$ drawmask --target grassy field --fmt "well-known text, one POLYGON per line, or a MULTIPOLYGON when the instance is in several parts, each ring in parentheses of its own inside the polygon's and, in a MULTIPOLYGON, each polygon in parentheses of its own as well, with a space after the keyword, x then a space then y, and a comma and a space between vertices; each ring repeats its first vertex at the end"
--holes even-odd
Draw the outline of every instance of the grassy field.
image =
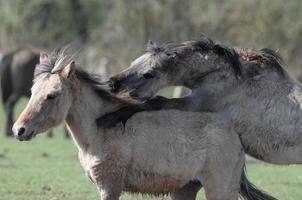
MULTIPOLYGON (((98 195, 95 187, 85 175, 77 159, 77 151, 71 140, 67 140, 63 138, 62 127, 56 129, 54 139, 49 139, 42 135, 29 142, 20 142, 16 140, 3 137, 3 131, 4 119, 2 107, 0 109, 0 134, 0 200, 85 200, 98 199, 98 195)), ((260 188, 268 192, 279 199, 292 200, 302 200, 302 166, 276 166, 263 163, 248 159, 248 175, 251 181, 260 188)), ((122 200, 139 199, 156 199, 149 197, 124 194, 122 200)), ((16 113, 19 113, 25 103, 24 99, 16 108, 16 113)), ((202 191, 199 195, 199 200, 204 199, 202 191)))

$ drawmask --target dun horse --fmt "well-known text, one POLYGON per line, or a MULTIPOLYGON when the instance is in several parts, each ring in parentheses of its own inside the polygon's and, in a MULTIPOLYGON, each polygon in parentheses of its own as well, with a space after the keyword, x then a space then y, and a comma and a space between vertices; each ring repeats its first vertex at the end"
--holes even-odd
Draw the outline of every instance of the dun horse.
MULTIPOLYGON (((166 99, 158 97, 146 102, 145 108, 127 107, 101 118, 99 123, 104 126, 111 126, 118 121, 125 121, 136 112, 143 110, 162 109, 168 109, 175 108, 181 110, 190 110, 214 112, 231 121, 240 137, 245 152, 263 161, 278 164, 302 164, 302 85, 287 74, 283 67, 281 58, 272 51, 268 49, 257 51, 249 49, 227 47, 213 42, 206 37, 198 41, 192 41, 179 44, 170 44, 159 47, 152 43, 148 45, 147 52, 133 62, 129 68, 112 78, 112 90, 116 92, 123 91, 129 91, 132 96, 148 98, 156 94, 158 90, 166 86, 179 85, 186 86, 192 90, 191 95, 178 99, 166 99)), ((196 191, 197 186, 192 183, 191 187, 196 191)))
POLYGON ((79 158, 83 167, 100 192, 102 200, 118 200, 122 191, 155 195, 172 193, 172 195, 192 180, 202 181, 204 186, 207 199, 220 200, 230 200, 237 199, 238 195, 240 176, 244 162, 244 154, 238 136, 229 124, 216 114, 178 111, 178 110, 146 112, 139 113, 128 121, 125 127, 121 124, 111 129, 98 128, 95 119, 100 115, 112 112, 133 102, 112 95, 96 77, 87 73, 75 66, 71 58, 61 53, 54 53, 49 56, 42 52, 40 59, 40 63, 36 68, 31 97, 28 104, 15 123, 13 129, 15 136, 20 140, 30 140, 39 133, 43 132, 57 125, 65 120, 79 152, 79 158))
POLYGON ((157 103, 162 102, 162 107, 214 112, 231 121, 240 137, 246 153, 258 159, 275 164, 302 164, 302 85, 297 81, 289 76, 282 66, 282 59, 271 50, 265 49, 258 52, 254 50, 239 48, 235 49, 217 44, 206 38, 197 41, 193 41, 175 45, 170 44, 162 47, 150 44, 147 53, 135 60, 127 70, 112 78, 115 91, 130 90, 130 95, 144 97, 151 97, 161 88, 173 85, 182 85, 192 89, 192 95, 179 99, 165 100, 161 98, 157 103))
MULTIPOLYGON (((32 81, 35 67, 39 62, 39 53, 36 49, 30 48, 20 48, 4 55, 0 61, 0 72, 1 88, 2 98, 6 114, 6 118, 7 122, 5 131, 7 136, 12 136, 13 114, 14 107, 16 103, 22 96, 30 98, 30 89, 32 85, 32 81)), ((47 136, 52 137, 52 131, 49 131, 47 136)), ((65 136, 68 137, 68 133, 69 132, 65 131, 65 136)))

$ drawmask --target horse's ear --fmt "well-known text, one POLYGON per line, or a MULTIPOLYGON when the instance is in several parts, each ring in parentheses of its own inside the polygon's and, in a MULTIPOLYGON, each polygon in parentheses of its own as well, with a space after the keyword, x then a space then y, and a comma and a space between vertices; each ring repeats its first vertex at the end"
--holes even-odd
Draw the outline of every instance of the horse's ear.
POLYGON ((46 52, 42 51, 41 53, 40 51, 40 57, 39 62, 42 63, 47 63, 48 59, 48 54, 46 52))
POLYGON ((149 40, 147 44, 147 49, 149 47, 150 48, 155 47, 158 45, 156 43, 151 40, 149 40))
POLYGON ((61 72, 61 75, 66 78, 68 78, 73 72, 75 68, 75 63, 76 62, 72 61, 70 63, 65 66, 61 72))
POLYGON ((153 46, 155 44, 152 40, 148 40, 147 46, 153 46))
POLYGON ((152 51, 157 48, 157 44, 151 40, 149 40, 147 44, 146 51, 152 51))

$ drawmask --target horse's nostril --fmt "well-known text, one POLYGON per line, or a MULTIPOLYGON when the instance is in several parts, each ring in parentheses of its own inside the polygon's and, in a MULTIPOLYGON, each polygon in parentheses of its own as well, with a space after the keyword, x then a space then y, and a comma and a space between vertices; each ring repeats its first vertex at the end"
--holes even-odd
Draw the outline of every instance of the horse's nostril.
POLYGON ((17 135, 18 133, 18 137, 19 136, 23 135, 25 131, 25 129, 26 128, 23 127, 19 128, 17 135))

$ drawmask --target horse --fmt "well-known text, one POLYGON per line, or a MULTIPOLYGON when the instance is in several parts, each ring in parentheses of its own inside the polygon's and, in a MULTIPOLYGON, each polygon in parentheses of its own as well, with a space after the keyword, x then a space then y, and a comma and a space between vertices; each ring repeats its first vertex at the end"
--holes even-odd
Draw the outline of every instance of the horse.
POLYGON ((128 69, 111 78, 113 90, 131 91, 129 95, 150 98, 161 88, 173 85, 182 85, 191 89, 193 93, 183 98, 171 100, 172 104, 162 105, 169 107, 178 107, 179 109, 204 111, 217 113, 232 122, 241 139, 245 152, 258 159, 275 164, 302 164, 302 134, 299 129, 302 118, 302 84, 288 74, 283 67, 283 62, 281 57, 271 50, 265 49, 258 51, 245 48, 233 48, 218 43, 206 38, 196 41, 185 42, 177 45, 170 44, 159 47, 154 44, 149 44, 147 53, 136 59, 128 69))
MULTIPOLYGON (((0 61, 0 74, 1 86, 2 100, 4 105, 4 109, 6 113, 6 136, 12 136, 13 114, 14 107, 17 101, 23 96, 29 98, 31 94, 30 89, 32 85, 32 81, 35 67, 39 62, 39 58, 40 52, 36 49, 28 47, 22 47, 10 52, 3 55, 0 61)), ((52 137, 52 132, 51 130, 47 133, 48 137, 52 137)), ((69 136, 67 131, 65 128, 65 137, 68 138, 69 136)))
POLYGON ((123 191, 153 195, 174 194, 188 183, 195 180, 203 183, 205 190, 206 199, 212 200, 237 199, 241 172, 244 164, 244 153, 238 136, 230 124, 219 116, 211 113, 188 112, 176 110, 167 110, 139 113, 129 120, 126 125, 120 124, 112 128, 101 128, 96 125, 95 120, 98 116, 115 111, 127 105, 140 105, 134 100, 127 98, 123 98, 110 93, 106 82, 102 81, 94 74, 90 74, 83 70, 74 62, 72 57, 65 53, 56 51, 50 54, 40 53, 40 64, 36 67, 31 97, 26 107, 13 126, 13 131, 16 138, 21 141, 28 141, 38 134, 56 126, 64 120, 78 149, 80 163, 99 191, 102 200, 117 200, 123 191))
POLYGON ((6 136, 12 136, 13 114, 13 109, 15 105, 19 98, 23 96, 30 97, 30 88, 32 83, 31 81, 33 77, 33 73, 35 66, 39 61, 39 52, 32 48, 21 48, 14 51, 4 54, 1 60, 0 66, 1 74, 0 72, 2 99, 3 103, 6 114, 6 121, 7 119, 6 128, 6 136))
POLYGON ((159 46, 154 43, 150 42, 145 53, 131 63, 129 68, 111 78, 111 87, 114 92, 128 92, 131 96, 146 99, 154 96, 158 90, 167 86, 179 85, 184 86, 192 90, 190 95, 177 99, 171 99, 157 98, 146 101, 146 108, 125 107, 120 111, 108 115, 100 119, 99 123, 110 126, 122 119, 125 123, 130 116, 141 110, 164 109, 194 110, 204 112, 212 112, 218 114, 232 123, 241 140, 243 146, 246 153, 257 159, 274 164, 283 165, 302 164, 302 85, 285 71, 283 59, 269 48, 258 51, 252 49, 227 46, 207 38, 200 39, 176 44, 170 43, 159 46), (108 123, 108 119, 113 120, 108 123))

